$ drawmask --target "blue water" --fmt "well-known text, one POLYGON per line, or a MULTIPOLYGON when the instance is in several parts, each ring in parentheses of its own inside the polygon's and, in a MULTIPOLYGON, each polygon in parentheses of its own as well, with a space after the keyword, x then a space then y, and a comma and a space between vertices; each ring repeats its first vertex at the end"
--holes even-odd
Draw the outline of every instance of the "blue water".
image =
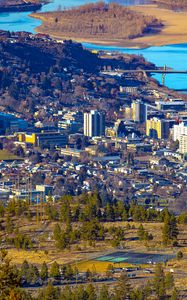
MULTIPOLYGON (((124 53, 135 54, 139 54, 144 56, 146 60, 151 61, 159 67, 163 67, 165 65, 176 70, 187 70, 187 44, 173 45, 164 46, 156 47, 151 47, 143 49, 130 49, 118 47, 103 46, 93 45, 88 43, 84 43, 84 46, 91 49, 94 48, 94 49, 110 51, 118 51, 124 53)), ((167 74, 165 80, 165 85, 171 88, 176 89, 187 89, 187 75, 181 74, 167 74)), ((161 82, 161 74, 155 74, 154 77, 161 82)))
MULTIPOLYGON (((34 19, 29 16, 30 12, 20 12, 16 13, 1 13, 0 16, 0 29, 2 30, 17 31, 23 31, 21 30, 28 31, 33 33, 35 32, 35 28, 41 24, 41 21, 39 20, 34 19)), ((96 0, 55 0, 53 1, 52 1, 48 4, 42 6, 41 12, 53 11, 60 10, 66 8, 73 7, 92 2, 93 3, 98 1, 96 0)), ((145 4, 151 2, 148 0, 106 0, 106 2, 117 2, 127 6, 132 5, 145 4)))
MULTIPOLYGON (((129 49, 117 47, 101 46, 85 43, 84 46, 96 49, 112 51, 112 50, 131 54, 140 54, 144 56, 147 60, 154 63, 158 66, 163 66, 165 65, 171 68, 178 70, 187 70, 187 44, 173 45, 158 47, 152 47, 144 49, 129 49)), ((17 13, 0 13, 0 29, 4 30, 15 31, 28 31, 33 33, 35 32, 35 28, 41 24, 41 21, 30 17, 28 12, 21 12, 17 13)), ((41 11, 51 11, 63 9, 69 7, 78 6, 90 2, 95 2, 98 0, 54 0, 54 1, 42 7, 41 11)), ((167 86, 174 89, 187 89, 187 75, 179 74, 170 74, 166 75, 165 84, 167 86)), ((151 1, 147 0, 105 0, 108 2, 112 2, 114 1, 123 4, 127 6, 130 5, 145 4, 151 1)), ((158 74, 153 77, 161 82, 161 76, 162 75, 158 74)))
POLYGON ((41 25, 41 21, 33 18, 29 17, 29 13, 25 12, 20 12, 22 13, 1 13, 0 16, 0 29, 2 30, 14 31, 26 31, 34 33, 34 28, 40 25, 41 25))

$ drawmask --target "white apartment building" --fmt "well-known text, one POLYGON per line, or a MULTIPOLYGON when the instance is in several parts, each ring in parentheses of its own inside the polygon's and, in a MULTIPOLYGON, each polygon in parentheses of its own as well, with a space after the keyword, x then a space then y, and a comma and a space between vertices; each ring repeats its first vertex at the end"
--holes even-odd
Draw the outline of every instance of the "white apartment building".
POLYGON ((182 134, 181 136, 180 134, 179 141, 179 152, 183 154, 187 153, 187 135, 182 134))
POLYGON ((181 135, 186 135, 187 137, 187 123, 182 122, 178 125, 174 125, 173 130, 173 139, 174 141, 179 140, 179 139, 181 135))
POLYGON ((84 135, 89 137, 100 136, 104 136, 105 134, 105 117, 104 113, 100 112, 96 110, 92 110, 88 113, 84 113, 84 135))

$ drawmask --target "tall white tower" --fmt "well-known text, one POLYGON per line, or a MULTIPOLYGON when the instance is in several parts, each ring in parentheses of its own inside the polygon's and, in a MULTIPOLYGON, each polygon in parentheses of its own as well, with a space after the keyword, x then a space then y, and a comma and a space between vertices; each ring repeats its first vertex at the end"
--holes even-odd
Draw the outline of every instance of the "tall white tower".
POLYGON ((92 110, 88 113, 84 113, 84 135, 89 137, 100 136, 104 136, 105 134, 105 114, 96 110, 92 110))

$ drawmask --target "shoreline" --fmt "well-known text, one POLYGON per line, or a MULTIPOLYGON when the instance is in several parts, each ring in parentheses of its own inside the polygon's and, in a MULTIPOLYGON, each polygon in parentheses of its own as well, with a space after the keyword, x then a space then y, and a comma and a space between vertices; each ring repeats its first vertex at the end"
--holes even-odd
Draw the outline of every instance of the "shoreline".
POLYGON ((71 40, 80 43, 86 43, 95 45, 99 46, 103 46, 110 47, 108 46, 115 47, 124 48, 135 49, 135 50, 147 48, 151 47, 153 45, 143 44, 137 44, 132 43, 129 41, 121 41, 107 40, 103 41, 91 39, 78 38, 74 38, 66 36, 59 36, 58 34, 46 32, 45 30, 40 30, 40 27, 43 25, 41 25, 34 29, 36 33, 47 34, 52 38, 54 38, 57 42, 61 42, 61 43, 65 40, 71 40))
POLYGON ((65 36, 50 30, 45 30, 46 16, 47 15, 49 16, 50 12, 46 13, 31 13, 30 17, 38 19, 42 21, 41 25, 35 28, 35 33, 40 33, 47 34, 56 39, 60 41, 66 39, 71 39, 78 42, 83 43, 89 43, 97 45, 110 46, 135 49, 139 49, 148 48, 152 46, 161 46, 178 44, 182 44, 187 42, 187 11, 179 12, 172 11, 167 9, 158 7, 156 4, 150 4, 148 5, 130 6, 129 8, 134 11, 141 13, 145 15, 150 15, 154 16, 162 21, 164 25, 160 32, 156 34, 149 34, 130 40, 126 40, 112 39, 102 40, 91 38, 85 38, 68 35, 65 36))

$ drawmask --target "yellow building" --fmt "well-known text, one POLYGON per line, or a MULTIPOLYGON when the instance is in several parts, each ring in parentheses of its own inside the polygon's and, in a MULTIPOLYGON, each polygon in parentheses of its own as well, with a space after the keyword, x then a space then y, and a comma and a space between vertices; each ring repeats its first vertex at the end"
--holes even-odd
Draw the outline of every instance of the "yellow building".
POLYGON ((26 143, 35 145, 36 143, 36 134, 34 133, 30 134, 20 133, 19 132, 18 137, 19 142, 24 142, 26 143))
POLYGON ((59 133, 60 132, 41 132, 39 133, 33 133, 29 134, 23 133, 18 134, 18 138, 19 142, 24 142, 27 144, 31 144, 38 147, 47 146, 65 146, 67 143, 67 136, 59 133))
POLYGON ((153 118, 151 119, 146 121, 146 135, 152 137, 152 138, 156 138, 161 139, 168 138, 170 130, 170 124, 169 120, 162 120, 157 118, 153 118))

